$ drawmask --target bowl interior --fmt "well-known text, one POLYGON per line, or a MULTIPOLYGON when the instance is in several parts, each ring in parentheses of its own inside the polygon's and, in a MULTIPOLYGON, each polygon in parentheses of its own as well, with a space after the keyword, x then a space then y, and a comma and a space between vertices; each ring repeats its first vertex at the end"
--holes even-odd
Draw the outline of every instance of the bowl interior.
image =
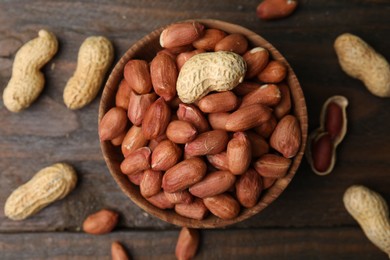
MULTIPOLYGON (((123 159, 120 148, 113 146, 110 141, 101 142, 101 148, 107 165, 111 174, 122 190, 130 199, 145 211, 163 220, 179 226, 185 226, 195 228, 211 228, 227 226, 244 220, 260 212, 279 196, 288 185, 295 174, 304 153, 307 136, 307 115, 305 99, 302 90, 295 74, 289 64, 279 52, 267 41, 253 32, 240 26, 217 20, 199 19, 198 21, 204 24, 208 28, 215 28, 220 29, 229 33, 240 33, 246 36, 250 43, 251 47, 260 46, 266 48, 270 53, 273 59, 281 61, 288 66, 288 75, 287 79, 290 89, 293 107, 292 113, 296 116, 300 124, 302 135, 302 142, 298 154, 294 157, 290 168, 286 176, 277 180, 273 186, 267 190, 263 192, 258 203, 253 208, 247 209, 242 209, 240 213, 236 218, 228 220, 219 219, 211 214, 203 220, 196 220, 183 217, 170 210, 162 210, 154 206, 142 197, 137 186, 131 183, 127 178, 120 170, 120 164, 123 159)), ((123 77, 123 70, 126 63, 131 59, 140 59, 151 61, 157 52, 162 49, 159 44, 159 38, 160 34, 166 26, 152 32, 134 44, 121 58, 114 68, 107 81, 103 91, 99 109, 99 122, 105 113, 115 105, 115 95, 117 91, 119 83, 123 77)))

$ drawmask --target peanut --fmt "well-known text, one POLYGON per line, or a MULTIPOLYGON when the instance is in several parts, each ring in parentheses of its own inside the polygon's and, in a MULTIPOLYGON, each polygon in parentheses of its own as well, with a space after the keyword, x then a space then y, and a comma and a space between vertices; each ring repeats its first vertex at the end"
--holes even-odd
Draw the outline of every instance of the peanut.
POLYGON ((193 22, 189 22, 173 24, 164 29, 160 36, 160 43, 161 47, 167 48, 171 48, 184 46, 190 44, 202 36, 204 32, 204 25, 195 21, 193 22))
POLYGON ((232 139, 228 142, 227 147, 227 159, 229 167, 230 172, 236 175, 240 175, 244 173, 248 168, 251 162, 252 157, 251 154, 252 153, 251 149, 251 145, 248 137, 245 133, 241 132, 235 132, 232 139))
POLYGON ((176 95, 176 83, 178 75, 178 72, 175 60, 168 55, 163 53, 156 56, 152 61, 150 66, 151 74, 151 78, 154 90, 156 94, 162 97, 165 101, 169 101, 173 99, 176 95))
POLYGON ((254 77, 258 75, 267 65, 269 60, 269 52, 264 48, 260 47, 256 47, 244 53, 243 57, 247 64, 247 71, 245 77, 245 78, 249 79, 254 77))
POLYGON ((176 204, 175 207, 175 212, 180 215, 186 217, 194 219, 200 220, 204 219, 207 215, 208 214, 208 210, 204 204, 202 199, 198 198, 194 198, 193 202, 187 204, 185 203, 176 204))
POLYGON ((165 171, 177 164, 180 158, 181 158, 182 152, 181 148, 176 144, 169 140, 163 140, 156 146, 152 154, 151 161, 151 166, 153 170, 165 171))
POLYGON ((386 59, 363 40, 357 36, 349 33, 344 33, 335 40, 334 46, 341 68, 351 77, 361 80, 371 93, 379 97, 390 97, 390 65, 386 59))
POLYGON ((30 216, 35 214, 45 207, 54 202, 63 198, 75 188, 77 180, 77 176, 75 171, 72 166, 64 163, 58 163, 43 169, 36 173, 32 179, 26 183, 22 185, 12 192, 5 203, 4 212, 7 217, 13 220, 22 220, 30 216))
POLYGON ((130 95, 128 105, 127 114, 129 119, 133 124, 137 126, 141 125, 143 119, 146 113, 149 108, 157 98, 157 97, 156 93, 152 93, 144 94, 139 95, 133 92, 130 95))
POLYGON ((227 171, 216 171, 209 174, 199 182, 193 185, 189 189, 190 193, 197 197, 202 198, 213 196, 220 194, 226 191, 232 187, 236 179, 236 178, 231 172, 227 171))
POLYGON ((127 84, 126 80, 122 79, 119 85, 117 93, 116 92, 115 105, 118 107, 120 107, 126 110, 128 109, 130 96, 132 94, 132 90, 128 83, 127 84))
POLYGON ((259 81, 266 83, 278 83, 282 81, 285 78, 287 74, 287 67, 282 62, 275 60, 271 60, 268 64, 258 75, 257 77, 259 81))
POLYGON ((225 91, 233 89, 238 84, 242 82, 244 78, 246 70, 246 63, 240 55, 230 52, 221 51, 219 52, 202 53, 194 56, 185 63, 181 69, 176 83, 177 93, 182 102, 187 103, 192 103, 200 99, 211 91, 225 91))
POLYGON ((160 192, 161 188, 162 180, 163 173, 161 171, 157 171, 149 169, 148 169, 144 171, 144 174, 139 186, 140 186, 140 191, 142 196, 146 198, 149 197, 153 196, 160 192))
POLYGON ((203 201, 205 205, 210 211, 212 213, 216 216, 222 219, 232 219, 236 217, 239 213, 240 211, 240 206, 238 202, 230 195, 226 193, 225 193, 214 196, 204 198, 203 201))
POLYGON ((384 198, 376 192, 371 190, 364 186, 360 185, 353 185, 346 190, 343 197, 343 201, 346 209, 359 224, 370 241, 390 257, 390 223, 388 206, 384 198))
POLYGON ((123 109, 119 107, 113 107, 104 115, 99 124, 99 136, 101 141, 110 140, 111 140, 120 135, 125 129, 127 125, 127 120, 126 111, 123 109))
POLYGON ((227 145, 228 141, 228 135, 226 131, 220 130, 213 130, 201 134, 196 137, 193 141, 186 143, 184 150, 185 150, 185 154, 192 156, 199 156, 203 155, 216 154, 224 151, 227 145))
POLYGON ((111 243, 111 256, 112 260, 128 260, 130 259, 127 254, 125 249, 124 248, 119 242, 115 241, 111 243))
POLYGON ((265 154, 259 158, 253 165, 255 169, 258 173, 260 175, 267 178, 281 178, 285 176, 291 164, 291 160, 287 158, 274 154, 265 154))
POLYGON ((196 157, 194 158, 187 159, 177 164, 164 173, 162 186, 165 191, 170 193, 180 191, 185 189, 198 182, 205 176, 207 168, 206 163, 201 159, 196 157))
POLYGON ((110 232, 114 229, 118 222, 119 214, 111 210, 103 209, 99 211, 90 215, 84 220, 83 225, 83 231, 90 234, 99 235, 105 234, 110 232))
POLYGON ((278 104, 281 98, 281 93, 277 85, 273 84, 266 84, 264 85, 263 85, 257 89, 245 95, 242 100, 240 107, 243 107, 257 103, 269 106, 274 106, 278 104))
POLYGON ((142 128, 142 133, 146 139, 153 139, 164 133, 169 123, 171 116, 171 111, 164 99, 160 97, 152 104, 146 112, 143 119, 142 128))
POLYGON ((160 192, 153 196, 145 199, 153 205, 161 209, 170 209, 174 208, 175 204, 171 203, 167 198, 164 192, 162 191, 160 191, 160 192))
POLYGON ((199 234, 198 230, 185 227, 183 227, 180 232, 176 246, 175 253, 177 259, 180 260, 189 260, 193 258, 196 254, 199 244, 199 234))
POLYGON ((40 30, 37 38, 31 40, 23 45, 16 54, 13 65, 11 78, 3 93, 3 101, 6 108, 12 112, 18 112, 30 106, 38 97, 44 88, 45 80, 43 73, 39 70, 50 60, 51 60, 56 53, 58 48, 58 43, 54 34, 45 30, 40 30))
POLYGON ((174 204, 188 204, 192 202, 193 201, 193 197, 189 191, 185 190, 182 191, 180 191, 171 193, 164 191, 165 195, 168 200, 169 201, 174 204))
POLYGON ((166 134, 168 139, 175 143, 182 144, 184 144, 191 141, 196 137, 197 133, 197 131, 195 127, 189 122, 181 120, 175 120, 170 122, 166 130, 166 134))
POLYGON ((225 130, 237 132, 240 131, 244 131, 262 124, 269 120, 271 117, 271 109, 266 106, 259 104, 249 105, 238 109, 228 116, 225 126, 225 130))
POLYGON ((198 104, 197 104, 200 110, 205 113, 210 113, 227 112, 233 110, 237 107, 239 101, 238 100, 234 93, 230 91, 224 91, 226 92, 222 92, 208 95, 199 100, 198 104))
POLYGON ((294 0, 263 0, 258 6, 256 10, 257 14, 257 15, 260 19, 265 20, 278 19, 286 17, 293 13, 296 8, 298 4, 298 1, 294 0))
POLYGON ((125 158, 120 165, 121 172, 127 175, 130 175, 138 173, 139 171, 143 171, 149 169, 150 167, 150 160, 151 152, 150 148, 146 147, 142 147, 127 155, 129 156, 125 158))
POLYGON ((151 78, 149 70, 149 66, 147 62, 143 60, 131 60, 126 63, 124 70, 124 76, 125 80, 130 87, 135 93, 140 94, 146 94, 150 92, 152 88, 152 85, 151 78))
POLYGON ((263 184, 262 179, 255 170, 250 168, 239 177, 235 185, 237 198, 241 205, 247 208, 250 208, 256 205, 262 191, 263 184))
POLYGON ((243 54, 247 51, 248 43, 247 39, 241 34, 230 34, 217 43, 214 50, 217 52, 220 51, 226 51, 233 52, 239 54, 243 54))
POLYGON ((76 70, 73 76, 70 78, 65 87, 63 95, 64 102, 67 107, 72 110, 79 109, 90 103, 95 98, 99 91, 107 71, 113 62, 114 54, 113 46, 107 38, 100 36, 93 36, 87 38, 82 44, 79 50, 76 70))
POLYGON ((323 134, 317 136, 313 141, 311 145, 311 151, 313 162, 313 167, 319 172, 326 172, 332 167, 333 169, 334 159, 334 152, 333 154, 334 149, 331 136, 327 133, 323 133, 323 134))
POLYGON ((207 29, 202 37, 201 37, 193 42, 193 46, 198 49, 208 51, 213 51, 215 47, 216 44, 226 36, 226 33, 218 29, 207 29))
POLYGON ((122 154, 126 157, 131 153, 140 148, 147 145, 148 141, 143 135, 142 132, 142 127, 132 126, 128 131, 125 136, 122 142, 121 148, 122 154))
POLYGON ((332 96, 326 100, 322 108, 320 118, 320 127, 315 130, 309 135, 306 156, 308 161, 314 173, 321 176, 329 174, 334 168, 336 160, 336 149, 337 147, 345 137, 347 129, 347 122, 346 109, 348 105, 348 100, 342 96, 332 96))
POLYGON ((189 122, 196 127, 198 132, 202 133, 209 130, 209 124, 201 111, 196 107, 192 105, 180 104, 179 103, 179 107, 177 111, 177 115, 180 120, 188 121, 189 122))
POLYGON ((284 116, 290 112, 291 108, 291 102, 290 91, 288 85, 284 84, 285 83, 283 83, 277 84, 281 94, 281 98, 279 102, 275 108, 274 109, 274 113, 277 119, 281 119, 284 116))
POLYGON ((287 115, 281 119, 277 125, 270 138, 270 146, 279 152, 286 158, 291 158, 295 156, 300 148, 301 142, 301 131, 299 123, 295 116, 291 115, 287 115))
POLYGON ((344 124, 343 113, 342 109, 339 105, 334 102, 330 102, 327 107, 326 109, 325 122, 325 128, 326 132, 328 132, 332 140, 333 140, 338 137, 342 130, 342 128, 344 124))

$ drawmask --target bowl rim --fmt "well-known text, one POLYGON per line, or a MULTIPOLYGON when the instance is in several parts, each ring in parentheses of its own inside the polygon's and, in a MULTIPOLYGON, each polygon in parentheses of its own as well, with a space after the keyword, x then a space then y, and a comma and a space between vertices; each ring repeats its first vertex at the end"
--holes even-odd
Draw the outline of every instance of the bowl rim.
POLYGON ((165 210, 157 208, 141 196, 137 186, 130 182, 124 174, 120 170, 119 165, 123 157, 118 159, 117 149, 108 141, 99 142, 107 166, 112 176, 123 192, 139 207, 148 213, 171 224, 193 228, 211 228, 224 227, 241 222, 259 213, 277 198, 281 195, 293 178, 302 160, 307 140, 308 120, 305 98, 301 87, 296 75, 287 61, 275 47, 261 36, 246 28, 236 24, 214 19, 188 19, 186 20, 178 21, 161 27, 148 34, 133 44, 120 59, 112 70, 105 84, 99 106, 98 123, 99 124, 103 116, 114 104, 116 89, 118 88, 119 82, 123 77, 123 69, 128 60, 136 58, 141 50, 150 44, 157 48, 156 41, 163 29, 172 24, 197 21, 203 24, 208 28, 217 28, 225 31, 229 33, 239 32, 245 36, 253 47, 260 45, 268 50, 273 59, 283 62, 287 67, 288 71, 287 82, 289 86, 293 107, 293 113, 299 121, 301 130, 301 145, 297 154, 294 158, 286 176, 277 180, 273 186, 263 192, 258 202, 254 207, 247 209, 242 207, 240 214, 235 218, 228 220, 220 219, 212 215, 202 220, 197 220, 184 217, 171 210, 165 210))

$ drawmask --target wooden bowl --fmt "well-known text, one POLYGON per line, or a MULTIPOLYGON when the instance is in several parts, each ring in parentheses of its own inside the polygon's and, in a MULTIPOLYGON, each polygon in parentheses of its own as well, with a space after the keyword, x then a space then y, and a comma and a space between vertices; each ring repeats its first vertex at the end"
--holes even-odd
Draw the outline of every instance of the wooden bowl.
MULTIPOLYGON (((288 66, 288 76, 287 81, 290 87, 293 106, 292 112, 298 119, 301 127, 302 137, 302 142, 298 154, 294 157, 290 168, 287 174, 284 178, 278 179, 272 187, 262 193, 259 201, 253 208, 247 209, 242 208, 240 213, 236 218, 228 220, 219 219, 211 214, 203 220, 190 219, 177 214, 172 210, 162 210, 154 206, 144 199, 140 193, 138 186, 131 183, 125 175, 121 172, 120 167, 123 157, 119 148, 112 145, 110 141, 101 142, 101 148, 107 165, 111 174, 122 190, 130 199, 145 211, 167 222, 180 226, 185 226, 193 228, 212 228, 228 226, 244 220, 260 212, 278 197, 289 184, 301 162, 305 147, 307 136, 307 114, 306 105, 303 93, 297 78, 289 64, 281 54, 267 41, 255 33, 243 27, 225 22, 216 20, 201 19, 196 20, 204 24, 208 28, 215 28, 220 29, 229 33, 240 33, 246 36, 252 47, 259 46, 265 47, 270 53, 273 59, 281 61, 288 66)), ((157 52, 162 49, 159 43, 159 38, 160 34, 166 26, 152 32, 134 44, 121 58, 112 71, 107 81, 103 91, 99 109, 99 123, 106 112, 115 105, 115 96, 120 82, 123 77, 123 70, 126 63, 131 59, 140 59, 151 61, 157 52)))

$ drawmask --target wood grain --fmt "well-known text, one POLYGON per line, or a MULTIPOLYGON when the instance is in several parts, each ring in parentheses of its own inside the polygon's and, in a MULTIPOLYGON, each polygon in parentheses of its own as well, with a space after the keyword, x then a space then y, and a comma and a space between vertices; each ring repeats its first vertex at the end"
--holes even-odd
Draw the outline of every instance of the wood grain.
MULTIPOLYGON (((276 229, 228 230, 201 230, 201 242, 194 260, 201 259, 287 259, 375 259, 379 260, 388 258, 385 254, 375 248, 365 237, 361 236, 361 231, 356 228, 337 228, 329 230, 315 229, 302 229, 280 230, 276 229)), ((2 260, 25 259, 110 259, 110 246, 113 241, 119 241, 134 259, 174 259, 174 252, 179 230, 168 230, 166 231, 138 231, 116 232, 107 235, 97 236, 79 233, 37 233, 0 235, 0 248, 2 260)))
MULTIPOLYGON (((330 175, 322 177, 314 175, 304 160, 293 180, 281 196, 260 214, 221 232, 220 238, 211 231, 204 233, 203 239, 208 242, 201 249, 203 260, 211 253, 217 258, 239 258, 244 255, 265 255, 275 259, 288 258, 287 251, 293 249, 295 259, 344 259, 348 258, 380 259, 381 253, 364 238, 355 221, 345 211, 341 199, 346 188, 353 184, 362 184, 380 192, 390 204, 390 102, 371 95, 360 82, 347 76, 340 68, 333 49, 333 41, 340 33, 349 32, 359 35, 390 60, 388 44, 390 40, 390 5, 388 0, 318 1, 302 0, 296 12, 287 19, 269 22, 259 21, 254 12, 259 1, 250 0, 204 1, 159 1, 155 0, 135 1, 102 0, 94 1, 29 1, 25 0, 11 1, 0 0, 0 90, 1 94, 11 76, 12 63, 17 49, 25 42, 35 37, 38 30, 44 28, 52 30, 59 38, 59 51, 54 58, 43 70, 46 77, 46 86, 41 96, 29 109, 18 114, 9 113, 0 100, 0 208, 12 190, 32 177, 36 171, 55 162, 64 161, 74 165, 81 181, 70 196, 48 207, 33 217, 22 222, 14 222, 6 219, 0 209, 1 260, 6 251, 8 259, 49 258, 56 252, 64 259, 72 245, 89 253, 72 255, 82 258, 94 258, 94 253, 103 258, 108 256, 103 249, 94 247, 96 240, 85 242, 82 234, 64 233, 40 233, 61 230, 77 230, 87 215, 103 207, 113 208, 121 213, 121 237, 135 239, 132 243, 148 243, 147 238, 171 236, 169 243, 173 243, 176 233, 147 231, 143 236, 128 230, 165 230, 173 227, 145 213, 123 194, 108 172, 99 145, 97 130, 99 98, 80 111, 68 111, 62 101, 63 88, 76 67, 78 49, 85 38, 92 35, 104 35, 113 41, 117 61, 131 45, 148 33, 164 25, 180 20, 196 18, 214 18, 241 25, 253 31, 272 43, 287 59, 297 75, 305 95, 308 109, 309 131, 318 127, 321 105, 329 97, 336 94, 345 95, 351 101, 348 109, 349 127, 346 137, 338 148, 338 159, 334 170, 330 175), (249 243, 252 234, 265 232, 271 228, 274 235, 265 251, 257 243, 249 243), (295 243, 302 243, 299 250, 285 240, 284 236, 295 243), (248 241, 249 246, 233 247, 241 241, 248 241), (220 244, 214 240, 227 236, 220 244), (37 241, 46 241, 43 248, 37 241), (77 244, 79 237, 83 243, 77 244), (30 255, 36 252, 37 257, 30 255)), ((134 249, 136 257, 146 259, 151 254, 172 258, 172 245, 164 249, 156 238, 150 247, 146 245, 134 249)), ((96 237, 101 245, 110 243, 112 236, 96 237)), ((255 241, 267 244, 266 238, 255 241)))

